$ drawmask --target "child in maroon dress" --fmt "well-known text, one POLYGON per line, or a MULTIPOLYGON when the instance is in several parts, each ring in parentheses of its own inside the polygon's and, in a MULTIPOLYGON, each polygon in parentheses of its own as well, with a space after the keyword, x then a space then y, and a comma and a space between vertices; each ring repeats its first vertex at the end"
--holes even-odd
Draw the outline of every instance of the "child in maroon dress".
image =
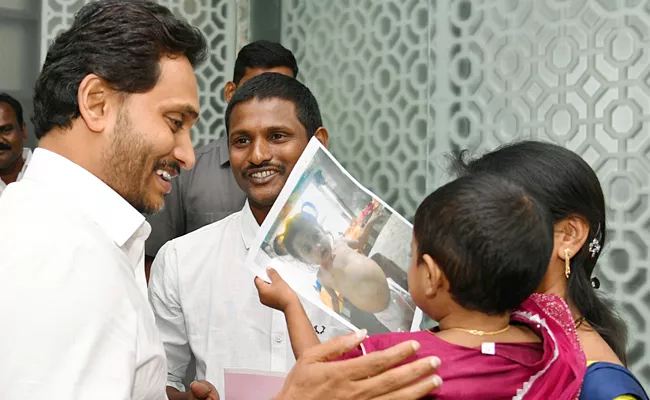
MULTIPOLYGON (((567 305, 560 298, 550 295, 533 294, 545 274, 553 248, 553 224, 546 208, 519 186, 492 175, 477 175, 458 179, 440 188, 425 199, 418 209, 414 220, 412 248, 412 263, 408 275, 409 290, 415 302, 424 313, 439 323, 439 327, 432 331, 381 334, 370 337, 358 348, 342 358, 359 357, 370 352, 385 349, 403 341, 416 340, 420 345, 416 358, 436 356, 443 361, 438 373, 445 383, 430 396, 437 399, 535 399, 572 400, 578 397, 586 367, 586 362, 573 327, 573 320, 567 305)), ((284 312, 296 358, 307 348, 319 342, 297 296, 274 271, 269 271, 272 284, 256 279, 262 303, 284 312)))

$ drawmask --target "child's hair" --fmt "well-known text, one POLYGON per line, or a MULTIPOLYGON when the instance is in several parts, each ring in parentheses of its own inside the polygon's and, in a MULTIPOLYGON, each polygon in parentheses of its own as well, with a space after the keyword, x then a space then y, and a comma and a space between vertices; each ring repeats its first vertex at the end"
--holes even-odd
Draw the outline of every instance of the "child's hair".
POLYGON ((414 218, 414 238, 417 245, 419 260, 427 253, 441 268, 449 282, 449 290, 453 299, 464 308, 492 315, 502 314, 513 310, 535 291, 540 284, 546 272, 554 246, 552 220, 547 208, 521 187, 511 182, 493 175, 479 174, 457 179, 441 187, 426 198, 419 207, 414 218))
POLYGON ((315 234, 323 232, 323 229, 314 216, 307 212, 300 212, 286 222, 284 233, 275 237, 273 244, 273 248, 275 253, 280 256, 289 255, 298 260, 302 261, 299 252, 294 245, 294 240, 299 236, 307 236, 311 237, 315 234))

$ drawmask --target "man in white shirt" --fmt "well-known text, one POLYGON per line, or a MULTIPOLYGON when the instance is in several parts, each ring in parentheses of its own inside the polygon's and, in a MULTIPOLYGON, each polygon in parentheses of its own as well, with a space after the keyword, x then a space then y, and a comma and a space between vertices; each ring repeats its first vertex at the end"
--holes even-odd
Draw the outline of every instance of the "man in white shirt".
POLYGON ((27 130, 25 122, 23 118, 23 110, 20 102, 11 96, 5 93, 0 93, 0 197, 8 184, 18 181, 21 179, 31 158, 31 150, 24 147, 24 143, 27 138, 27 130))
MULTIPOLYGON (((0 311, 0 399, 59 399, 156 400, 165 398, 166 364, 164 351, 147 298, 144 270, 144 243, 151 230, 141 213, 158 211, 171 187, 169 181, 182 168, 191 168, 195 161, 189 133, 198 116, 199 105, 194 67, 206 57, 206 42, 200 32, 177 18, 168 9, 146 0, 105 0, 88 4, 78 12, 70 29, 59 36, 51 46, 34 90, 35 134, 41 141, 22 180, 9 186, 0 199, 0 302, 4 305, 0 311)), ((216 391, 205 383, 193 384, 194 398, 218 399, 216 391)))
MULTIPOLYGON (((283 314, 262 305, 253 282, 254 276, 244 264, 247 253, 262 223, 311 137, 315 136, 326 146, 328 142, 328 132, 322 125, 318 104, 308 88, 293 78, 276 73, 264 73, 249 80, 236 91, 227 108, 225 120, 232 171, 238 184, 247 195, 247 201, 242 210, 224 219, 169 242, 162 247, 154 261, 149 282, 150 299, 165 348, 168 361, 168 394, 170 399, 181 398, 185 389, 182 382, 192 355, 196 358, 196 378, 212 381, 221 393, 225 368, 246 368, 275 371, 287 371, 294 364, 294 360, 283 314)), ((344 334, 351 331, 313 305, 303 302, 321 340, 344 334)))

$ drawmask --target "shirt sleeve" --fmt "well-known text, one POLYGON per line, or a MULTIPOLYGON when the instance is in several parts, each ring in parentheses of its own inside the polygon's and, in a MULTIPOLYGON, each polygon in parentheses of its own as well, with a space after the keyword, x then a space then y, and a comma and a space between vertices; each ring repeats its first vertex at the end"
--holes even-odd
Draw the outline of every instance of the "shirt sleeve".
POLYGON ((161 248, 152 265, 149 287, 149 298, 154 314, 157 327, 166 353, 168 373, 167 384, 183 392, 185 388, 183 382, 191 357, 191 351, 185 326, 185 320, 180 301, 178 290, 177 254, 173 242, 168 242, 161 248))
POLYGON ((177 178, 172 180, 172 190, 165 198, 164 207, 160 212, 147 216, 147 220, 152 229, 149 237, 145 243, 145 254, 151 257, 155 257, 163 245, 169 241, 185 234, 185 212, 183 200, 183 185, 181 181, 184 179, 186 171, 181 171, 181 175, 177 178))

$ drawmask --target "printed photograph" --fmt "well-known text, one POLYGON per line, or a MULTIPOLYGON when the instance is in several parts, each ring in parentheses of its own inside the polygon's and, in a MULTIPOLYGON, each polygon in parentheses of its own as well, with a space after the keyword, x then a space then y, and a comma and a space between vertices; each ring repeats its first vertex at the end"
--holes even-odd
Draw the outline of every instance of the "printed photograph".
POLYGON ((407 221, 352 178, 317 141, 312 141, 292 173, 281 195, 264 223, 249 257, 257 274, 268 266, 276 268, 287 282, 301 295, 331 313, 348 326, 359 329, 365 328, 371 333, 410 331, 414 326, 416 308, 408 292, 407 272, 410 265, 410 246, 412 227, 407 221))

